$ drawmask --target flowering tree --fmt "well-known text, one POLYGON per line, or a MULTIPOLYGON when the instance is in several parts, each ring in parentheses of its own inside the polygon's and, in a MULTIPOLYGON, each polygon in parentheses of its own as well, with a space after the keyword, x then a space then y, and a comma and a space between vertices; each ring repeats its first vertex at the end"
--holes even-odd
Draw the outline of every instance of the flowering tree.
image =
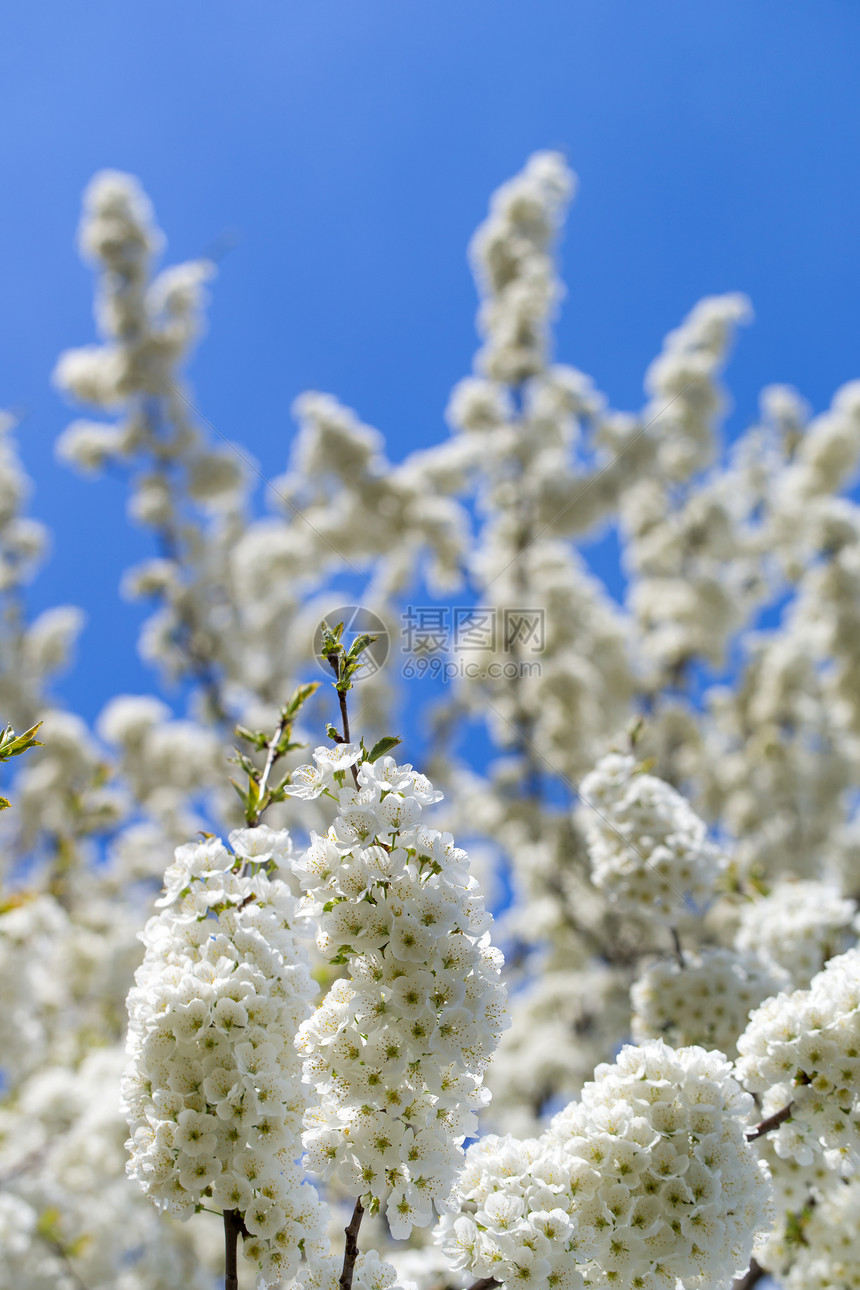
POLYGON ((164 240, 138 182, 113 171, 96 176, 86 193, 79 245, 96 272, 98 343, 65 352, 54 373, 61 390, 103 418, 74 421, 57 441, 58 456, 84 474, 120 473, 128 482, 130 519, 151 534, 122 591, 149 606, 139 642, 159 694, 113 697, 92 729, 51 698, 82 619, 71 606, 28 619, 24 587, 37 571, 47 534, 24 513, 28 491, 8 418, 0 428, 1 761, 18 754, 3 829, 0 1139, 0 1287, 147 1290, 290 1283, 308 1290, 544 1286, 652 1290, 752 1284, 767 1271, 789 1290, 860 1285, 860 948, 857 943, 860 739, 860 510, 848 491, 860 457, 860 382, 845 385, 817 416, 786 386, 765 389, 758 422, 727 445, 723 369, 750 304, 737 294, 700 301, 648 369, 643 409, 618 413, 580 371, 553 361, 551 325, 562 294, 554 250, 575 180, 558 154, 542 153, 497 192, 470 249, 481 301, 476 367, 450 398, 450 437, 393 465, 379 434, 333 398, 313 391, 296 400, 297 438, 260 514, 252 459, 196 412, 183 368, 201 329, 211 263, 154 268, 164 240), (597 533, 618 533, 626 591, 618 604, 582 553, 597 533), (438 788, 396 752, 405 704, 422 707, 420 755, 438 788), (482 762, 457 737, 479 723, 493 754, 482 762), (420 704, 422 675, 447 677, 442 697, 420 704), (408 649, 384 661, 368 623, 408 649), (357 602, 356 633, 329 611, 357 602))

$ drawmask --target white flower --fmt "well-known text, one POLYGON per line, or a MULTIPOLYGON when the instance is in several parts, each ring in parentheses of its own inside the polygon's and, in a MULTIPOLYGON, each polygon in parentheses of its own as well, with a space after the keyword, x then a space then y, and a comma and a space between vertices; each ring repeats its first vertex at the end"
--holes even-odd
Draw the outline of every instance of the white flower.
POLYGON ((699 910, 711 900, 716 880, 726 860, 708 839, 705 824, 676 790, 651 774, 639 773, 632 755, 608 754, 581 783, 582 815, 592 868, 592 879, 618 907, 672 924, 685 909, 699 910))
POLYGON ((611 1284, 631 1286, 665 1283, 668 1290, 682 1277, 686 1287, 704 1287, 730 1280, 748 1265, 755 1236, 767 1227, 769 1191, 766 1175, 743 1133, 753 1100, 740 1089, 721 1054, 690 1046, 675 1051, 656 1039, 638 1048, 624 1047, 615 1063, 598 1066, 594 1081, 585 1085, 580 1103, 571 1103, 540 1138, 521 1141, 489 1135, 468 1149, 459 1197, 474 1209, 474 1218, 443 1216, 436 1233, 454 1266, 513 1285, 535 1277, 542 1282, 599 1285, 609 1273, 611 1284))
POLYGON ((404 1236, 445 1209, 462 1153, 460 1144, 476 1127, 475 1111, 486 1101, 480 1078, 505 1023, 504 998, 498 979, 500 963, 484 935, 485 919, 461 851, 452 865, 444 862, 455 849, 442 835, 418 825, 423 803, 439 796, 425 778, 387 758, 379 764, 360 766, 358 792, 348 787, 340 792, 341 810, 325 839, 313 836, 307 853, 296 860, 295 871, 310 894, 321 929, 317 945, 334 960, 348 963, 349 979, 336 981, 316 1013, 302 1026, 299 1041, 306 1055, 305 1076, 315 1086, 322 1105, 306 1119, 305 1145, 315 1169, 384 1207, 393 1232, 404 1236))
POLYGON ((236 858, 224 845, 220 838, 209 837, 198 843, 185 844, 176 849, 173 862, 164 873, 165 894, 155 902, 157 908, 173 904, 194 878, 203 878, 229 872, 235 866, 236 858))
POLYGON ((246 856, 233 854, 217 837, 179 848, 167 874, 161 914, 149 920, 142 936, 147 951, 129 996, 128 1066, 122 1089, 130 1134, 128 1171, 157 1206, 184 1217, 201 1203, 239 1210, 255 1240, 244 1247, 257 1263, 261 1285, 296 1274, 301 1256, 297 1237, 280 1245, 283 1233, 300 1232, 307 1254, 322 1248, 321 1214, 316 1197, 295 1162, 301 1153, 301 1116, 306 1104, 301 1084, 301 1065, 294 1040, 297 1025, 307 1013, 313 987, 304 956, 295 939, 296 901, 282 881, 268 878, 262 867, 252 876, 238 870, 244 857, 261 866, 289 850, 286 835, 260 828, 260 845, 249 835, 259 830, 238 830, 235 836, 246 856))
POLYGON ((747 1088, 762 1096, 763 1119, 791 1104, 791 1117, 770 1135, 776 1153, 808 1166, 824 1154, 835 1163, 843 1161, 855 1169, 860 1160, 860 947, 832 959, 811 981, 809 989, 780 993, 755 1011, 738 1043, 737 1073, 747 1088))
POLYGON ((262 823, 256 827, 234 830, 229 835, 229 843, 235 854, 245 860, 250 860, 260 865, 273 860, 280 868, 287 864, 292 854, 292 840, 287 830, 273 830, 262 823))
POLYGON ((312 754, 315 764, 324 771, 337 772, 347 769, 361 759, 362 753, 360 745, 353 743, 340 743, 330 748, 323 746, 317 747, 312 754))
POLYGON ((651 1038, 663 1037, 674 1046, 698 1045, 733 1055, 738 1037, 746 1026, 751 1011, 787 984, 786 974, 774 964, 764 962, 752 953, 736 953, 727 949, 704 949, 699 956, 686 950, 683 967, 674 961, 661 961, 646 967, 631 989, 632 1033, 636 1043, 651 1038))
POLYGON ((836 887, 817 881, 776 882, 766 895, 742 906, 736 941, 737 949, 755 952, 789 974, 792 985, 805 988, 833 954, 847 948, 849 928, 856 912, 856 902, 843 898, 836 887))

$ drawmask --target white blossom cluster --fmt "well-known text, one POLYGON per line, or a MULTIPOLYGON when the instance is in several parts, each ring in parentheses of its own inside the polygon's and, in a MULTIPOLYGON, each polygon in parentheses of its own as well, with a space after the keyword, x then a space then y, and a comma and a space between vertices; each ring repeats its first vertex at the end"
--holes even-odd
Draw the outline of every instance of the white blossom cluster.
POLYGON ((292 848, 287 834, 262 827, 230 833, 231 850, 214 836, 179 848, 166 873, 162 913, 150 919, 142 935, 147 952, 129 996, 128 1070, 123 1082, 123 1097, 130 1130, 128 1171, 158 1207, 184 1218, 199 1204, 240 1213, 250 1237, 244 1241, 244 1254, 257 1264, 264 1285, 295 1274, 302 1249, 311 1251, 321 1240, 319 1201, 298 1165, 301 1123, 306 1104, 294 1036, 307 1011, 313 983, 295 936, 297 903, 283 880, 267 876, 266 865, 282 862, 292 848))
POLYGON ((175 1284, 206 1290, 210 1282, 193 1245, 192 1229, 166 1222, 124 1178, 126 1126, 117 1111, 121 1074, 126 1057, 120 1045, 92 1049, 77 1068, 48 1063, 18 1091, 17 1105, 0 1107, 0 1250, 0 1288, 10 1290, 26 1286, 38 1290, 85 1285, 103 1290, 145 1290, 175 1284))
MULTIPOLYGON (((352 1284, 353 1290, 401 1290, 397 1271, 392 1264, 380 1258, 378 1252, 372 1249, 358 1255, 353 1269, 352 1284)), ((315 1258, 311 1264, 302 1267, 297 1283, 303 1290, 338 1290, 343 1262, 343 1255, 329 1254, 315 1258)), ((414 1290, 410 1282, 402 1281, 403 1290, 414 1290)))
POLYGON ((832 959, 812 980, 809 989, 780 993, 756 1010, 738 1041, 737 1075, 751 1092, 760 1095, 762 1114, 766 1118, 791 1105, 791 1115, 771 1136, 776 1153, 809 1165, 822 1151, 830 1165, 860 1165, 860 947, 832 959))
POLYGON ((489 1136, 469 1148, 459 1193, 471 1212, 442 1218, 438 1235, 454 1266, 513 1285, 606 1286, 674 1290, 679 1281, 689 1288, 719 1285, 747 1268, 756 1236, 768 1226, 770 1192, 766 1172, 745 1139, 745 1124, 754 1103, 733 1078, 724 1056, 694 1046, 675 1051, 658 1039, 638 1047, 624 1046, 615 1063, 598 1066, 579 1103, 571 1103, 540 1138, 525 1141, 489 1136))
POLYGON ((855 1177, 849 1180, 837 1180, 816 1193, 798 1213, 792 1214, 759 1254, 759 1260, 779 1281, 784 1290, 858 1290, 860 1286, 860 1181, 855 1177))
POLYGON ((638 1043, 660 1036, 674 1047, 696 1045, 734 1056, 738 1037, 746 1027, 751 1011, 787 985, 787 975, 778 968, 763 961, 751 952, 740 953, 724 948, 705 948, 698 954, 685 951, 683 965, 671 960, 662 960, 645 967, 631 989, 632 1037, 638 1043))
POLYGON ((581 810, 591 861, 592 880, 618 906, 630 912, 638 912, 671 924, 687 909, 701 909, 710 899, 724 861, 715 845, 708 838, 705 824, 676 790, 657 777, 639 771, 634 756, 613 753, 606 755, 580 784, 581 810))
POLYGON ((333 1177, 372 1207, 383 1206, 393 1236, 406 1236, 446 1207, 462 1157, 461 1142, 477 1129, 475 1111, 488 1100, 481 1077, 505 1023, 504 992, 498 982, 502 956, 490 945, 489 921, 465 852, 455 847, 451 836, 423 826, 422 810, 441 796, 423 776, 387 757, 359 765, 357 786, 343 786, 346 770, 362 756, 356 745, 315 752, 313 764, 293 772, 292 784, 303 797, 327 793, 336 799, 338 815, 325 836, 313 834, 308 851, 295 860, 294 869, 312 898, 312 911, 319 924, 318 946, 329 959, 347 965, 349 975, 334 982, 320 1007, 300 1029, 299 1044, 306 1056, 305 1075, 315 1086, 320 1105, 308 1111, 305 1139, 309 1166, 327 1179, 333 1177))
MULTIPOLYGON (((83 256, 98 267, 100 278, 95 315, 105 343, 66 351, 57 364, 55 381, 83 402, 106 408, 117 408, 131 394, 142 390, 151 395, 164 393, 166 380, 199 331, 203 285, 215 270, 207 260, 175 266, 150 280, 151 259, 161 246, 164 238, 155 224, 151 203, 134 177, 117 171, 102 171, 93 178, 85 193, 79 240, 83 256)), ((108 458, 131 452, 143 426, 133 420, 117 425, 77 421, 61 437, 59 452, 84 468, 93 469, 108 458)))
POLYGON ((524 170, 494 193, 489 217, 476 232, 470 250, 477 278, 486 295, 479 314, 479 326, 486 340, 479 362, 490 378, 515 384, 539 371, 544 363, 549 320, 559 291, 550 251, 559 224, 574 188, 574 179, 560 153, 535 153, 524 170))
POLYGON ((832 956, 846 949, 853 938, 850 931, 857 909, 855 901, 844 898, 834 886, 818 881, 777 881, 766 895, 742 907, 735 943, 739 950, 754 952, 788 974, 794 987, 805 988, 832 956))

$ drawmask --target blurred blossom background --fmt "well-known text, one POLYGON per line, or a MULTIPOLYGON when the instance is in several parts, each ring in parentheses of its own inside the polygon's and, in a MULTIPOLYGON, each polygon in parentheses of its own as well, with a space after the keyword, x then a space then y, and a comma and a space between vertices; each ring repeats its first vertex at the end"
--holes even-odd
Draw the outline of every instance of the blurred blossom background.
MULTIPOLYGON (((754 418, 761 386, 790 381, 819 410, 839 385, 860 373, 860 179, 858 167, 860 9, 850 0, 689 5, 686 0, 442 1, 421 5, 400 0, 152 0, 144 6, 98 0, 66 3, 8 6, 0 20, 2 131, 0 382, 3 403, 21 416, 20 451, 36 486, 31 510, 54 530, 53 556, 28 595, 34 611, 63 601, 84 605, 88 617, 74 669, 60 681, 61 698, 90 720, 116 692, 151 688, 134 646, 143 609, 118 597, 121 571, 148 552, 148 536, 124 524, 124 484, 90 484, 53 462, 53 442, 73 414, 49 381, 59 351, 93 338, 91 275, 74 246, 82 190, 95 171, 108 166, 138 175, 168 236, 168 263, 208 254, 218 262, 206 336, 189 370, 198 409, 223 436, 246 445, 267 480, 283 471, 292 432, 290 403, 305 388, 330 391, 384 433, 391 460, 447 436, 443 413, 451 388, 472 366, 476 297, 465 249, 492 192, 538 148, 561 150, 581 181, 560 251, 567 291, 557 331, 557 358, 590 373, 617 409, 641 407, 643 373, 666 335, 702 295, 744 290, 756 309, 754 325, 742 329, 726 380, 734 399, 730 433, 754 418)), ((610 539, 589 556, 616 588, 610 539)))

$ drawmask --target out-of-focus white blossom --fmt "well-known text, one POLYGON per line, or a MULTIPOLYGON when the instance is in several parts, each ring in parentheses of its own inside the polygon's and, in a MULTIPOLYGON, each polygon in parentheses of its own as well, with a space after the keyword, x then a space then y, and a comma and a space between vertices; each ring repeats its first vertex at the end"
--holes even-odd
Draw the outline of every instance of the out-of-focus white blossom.
POLYGON ((591 859, 593 880, 619 907, 673 923, 686 908, 700 909, 709 902, 724 861, 717 847, 708 840, 706 826, 677 791, 653 775, 640 772, 633 755, 608 754, 581 783, 582 813, 591 859))
POLYGON ((560 291, 549 254, 562 217, 574 191, 574 177, 559 153, 535 153, 522 173, 494 192, 489 216, 475 234, 469 252, 484 296, 478 323, 486 341, 479 362, 490 378, 516 384, 537 372, 544 363, 549 322, 560 291))
POLYGON ((739 950, 754 952, 787 974, 794 987, 805 988, 830 958, 846 949, 853 936, 850 931, 857 907, 855 901, 843 898, 836 888, 823 882, 808 881, 776 882, 767 895, 742 906, 735 944, 739 950))
POLYGON ((777 965, 763 961, 751 952, 738 953, 729 949, 705 949, 699 954, 685 953, 683 965, 671 960, 662 960, 644 968, 631 990, 632 1034, 637 1044, 659 1036, 675 1047, 697 1045, 733 1056, 738 1038, 747 1025, 750 1012, 786 985, 788 977, 777 965))

